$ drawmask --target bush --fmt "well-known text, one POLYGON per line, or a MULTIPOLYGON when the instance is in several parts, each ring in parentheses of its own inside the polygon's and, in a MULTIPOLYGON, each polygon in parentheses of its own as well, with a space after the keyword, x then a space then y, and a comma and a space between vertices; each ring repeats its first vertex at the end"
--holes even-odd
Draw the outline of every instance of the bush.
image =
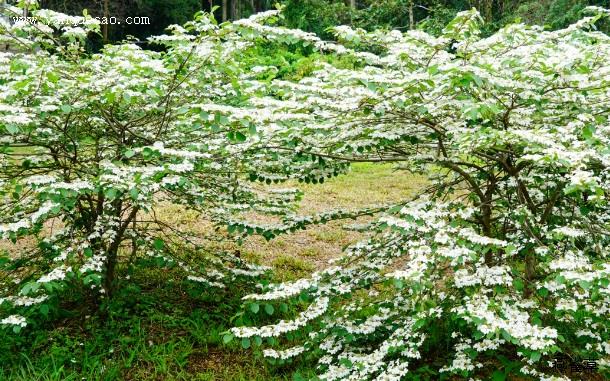
MULTIPOLYGON (((270 342, 263 354, 275 363, 284 363, 305 352, 319 359, 319 376, 326 380, 506 379, 512 377, 546 380, 567 380, 556 367, 556 356, 566 356, 582 366, 584 358, 608 375, 610 327, 607 317, 609 276, 609 144, 610 39, 592 28, 609 11, 593 7, 594 15, 555 33, 520 24, 509 25, 487 38, 480 38, 480 17, 476 11, 462 12, 445 27, 439 39, 419 31, 382 33, 337 27, 338 38, 347 45, 332 45, 304 36, 313 45, 366 62, 365 67, 346 70, 327 65, 297 83, 276 80, 275 91, 284 94, 275 111, 316 115, 316 122, 284 121, 286 131, 296 143, 295 150, 343 161, 399 162, 401 168, 429 175, 430 186, 417 197, 386 209, 370 228, 377 234, 348 248, 341 262, 306 279, 267 287, 263 292, 245 297, 246 303, 274 303, 296 299, 309 304, 295 317, 289 317, 273 325, 233 327, 229 337, 270 342), (286 337, 294 346, 279 346, 279 337, 286 337)), ((276 29, 276 34, 297 34, 276 29)))
POLYGON ((117 268, 136 266, 145 257, 160 266, 178 267, 186 278, 213 287, 224 287, 225 282, 261 275, 267 268, 246 264, 236 254, 217 249, 223 239, 239 241, 241 235, 256 231, 270 238, 274 233, 259 227, 242 227, 241 216, 248 212, 280 217, 290 211, 299 194, 295 189, 266 189, 249 180, 278 181, 293 177, 326 176, 318 163, 289 155, 279 156, 273 136, 274 122, 266 113, 254 114, 243 94, 249 84, 242 77, 239 55, 246 42, 233 39, 234 26, 219 27, 205 14, 199 14, 194 22, 173 29, 173 34, 154 37, 155 43, 167 46, 167 52, 146 51, 132 44, 108 45, 99 54, 87 55, 82 47, 88 33, 99 31, 98 22, 90 17, 72 17, 43 9, 33 14, 42 21, 38 24, 13 24, 2 35, 20 42, 22 51, 0 55, 0 116, 0 238, 13 241, 14 245, 0 260, 2 298, 0 304, 5 316, 0 322, 18 333, 30 317, 48 314, 50 301, 80 287, 91 290, 91 298, 97 305, 115 292, 117 268), (217 227, 203 234, 169 219, 160 212, 168 205, 177 205, 217 227), (69 22, 83 27, 62 27, 69 22), (229 225, 229 235, 219 228, 229 225))

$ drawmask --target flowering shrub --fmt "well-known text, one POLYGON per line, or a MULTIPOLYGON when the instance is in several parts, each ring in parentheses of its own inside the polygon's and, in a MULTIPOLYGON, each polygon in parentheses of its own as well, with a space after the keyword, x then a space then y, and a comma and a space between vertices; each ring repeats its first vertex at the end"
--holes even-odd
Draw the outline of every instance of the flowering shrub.
POLYGON ((253 42, 236 38, 231 25, 221 28, 205 13, 183 27, 174 26, 170 34, 151 38, 154 43, 165 46, 165 52, 146 51, 133 44, 108 45, 99 54, 87 55, 82 47, 87 35, 100 29, 97 21, 87 17, 72 17, 46 10, 33 12, 39 23, 19 22, 7 27, 0 34, 16 48, 0 54, 0 239, 14 241, 12 252, 0 258, 0 271, 9 275, 1 281, 0 305, 11 314, 0 319, 0 326, 11 327, 17 332, 26 325, 28 314, 49 313, 48 299, 78 285, 86 285, 98 298, 114 293, 117 266, 136 263, 138 258, 155 257, 160 264, 174 263, 192 280, 217 288, 237 277, 259 276, 266 268, 245 263, 232 253, 206 251, 205 239, 222 239, 224 235, 211 232, 209 237, 197 236, 180 226, 170 226, 157 213, 165 204, 179 204, 220 225, 229 225, 234 238, 256 231, 270 238, 275 232, 239 222, 246 212, 281 216, 289 212, 300 193, 293 189, 267 189, 252 180, 275 182, 289 178, 320 178, 341 170, 341 166, 330 167, 292 155, 279 155, 271 148, 278 125, 275 119, 290 120, 292 116, 255 112, 244 95, 251 84, 243 76, 238 57, 253 42), (201 254, 187 256, 184 251, 201 254))
POLYGON ((268 286, 260 293, 244 297, 254 314, 262 302, 272 312, 275 305, 296 299, 307 305, 301 312, 271 325, 233 328, 225 339, 239 338, 243 345, 269 343, 263 355, 280 363, 307 352, 318 359, 321 380, 479 379, 503 380, 510 375, 542 380, 569 380, 569 376, 553 368, 555 355, 564 354, 576 362, 589 358, 606 375, 610 359, 609 169, 610 159, 610 37, 594 30, 594 23, 610 12, 591 7, 592 15, 563 30, 551 32, 521 24, 509 25, 487 38, 479 38, 480 17, 476 11, 462 12, 436 38, 420 31, 367 32, 343 27, 336 29, 341 44, 328 44, 309 34, 263 25, 252 19, 235 23, 251 32, 272 40, 309 45, 334 54, 351 56, 360 61, 356 69, 345 69, 321 62, 317 71, 297 82, 273 80, 268 91, 252 95, 263 110, 277 114, 304 115, 282 123, 295 151, 324 157, 328 160, 398 162, 401 168, 428 175, 430 186, 417 197, 385 210, 370 227, 375 235, 350 247, 334 266, 299 281, 268 286), (277 348, 283 336, 296 345, 277 348))

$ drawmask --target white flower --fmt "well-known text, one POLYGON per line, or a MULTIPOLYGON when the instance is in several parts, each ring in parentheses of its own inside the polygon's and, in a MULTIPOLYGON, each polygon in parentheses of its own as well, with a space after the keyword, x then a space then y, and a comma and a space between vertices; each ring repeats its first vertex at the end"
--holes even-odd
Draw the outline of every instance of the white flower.
POLYGON ((22 327, 26 327, 27 326, 27 322, 25 317, 18 315, 11 315, 6 318, 0 320, 0 324, 3 325, 13 325, 22 327))
POLYGON ((63 265, 61 266, 56 268, 49 273, 41 277, 36 281, 39 283, 46 283, 51 282, 57 280, 61 280, 65 279, 67 273, 71 272, 72 271, 71 267, 63 265))

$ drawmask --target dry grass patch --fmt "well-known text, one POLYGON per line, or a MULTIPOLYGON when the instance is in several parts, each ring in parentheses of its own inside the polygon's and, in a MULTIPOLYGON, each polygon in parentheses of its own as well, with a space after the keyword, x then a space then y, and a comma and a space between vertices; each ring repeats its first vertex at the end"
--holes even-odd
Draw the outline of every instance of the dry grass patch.
MULTIPOLYGON (((402 171, 396 171, 392 165, 363 163, 353 165, 350 173, 330 179, 322 184, 299 184, 304 193, 299 212, 304 215, 318 213, 331 209, 354 209, 399 201, 411 196, 425 185, 425 179, 402 171)), ((363 238, 367 234, 348 229, 350 224, 367 222, 369 218, 360 218, 354 221, 336 221, 320 226, 312 226, 306 230, 283 236, 267 242, 262 237, 249 237, 244 244, 244 251, 256 258, 260 258, 260 263, 269 264, 280 271, 280 278, 288 276, 284 272, 289 261, 294 261, 296 269, 302 269, 301 262, 312 264, 312 269, 319 269, 328 265, 328 261, 340 255, 343 248, 363 238)))

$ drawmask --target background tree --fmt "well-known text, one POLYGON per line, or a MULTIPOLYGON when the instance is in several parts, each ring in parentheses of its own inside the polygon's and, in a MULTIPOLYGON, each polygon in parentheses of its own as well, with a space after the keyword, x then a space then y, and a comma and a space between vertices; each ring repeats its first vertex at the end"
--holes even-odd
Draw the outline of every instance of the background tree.
MULTIPOLYGON (((581 11, 588 5, 610 7, 609 0, 519 0, 515 1, 471 0, 385 0, 378 1, 364 0, 358 2, 350 0, 282 0, 277 2, 286 5, 285 14, 289 26, 313 32, 327 39, 334 37, 327 29, 337 25, 349 25, 370 30, 385 28, 412 29, 417 26, 438 35, 441 30, 457 13, 474 7, 480 10, 486 22, 482 33, 489 34, 506 24, 518 18, 533 24, 546 25, 552 29, 562 28, 582 17, 581 11)), ((110 15, 122 20, 128 16, 150 17, 151 25, 127 25, 124 21, 119 25, 107 25, 109 39, 113 41, 121 40, 128 35, 133 35, 142 40, 149 36, 163 33, 164 29, 171 24, 182 24, 191 18, 194 13, 200 10, 210 11, 213 6, 218 6, 216 17, 220 20, 234 20, 258 12, 274 9, 275 0, 213 0, 209 1, 189 0, 171 0, 167 1, 153 0, 87 0, 83 1, 69 0, 40 0, 41 7, 79 16, 86 7, 93 16, 102 16, 107 3, 110 15)), ((600 24, 601 30, 609 30, 606 22, 600 24)))

